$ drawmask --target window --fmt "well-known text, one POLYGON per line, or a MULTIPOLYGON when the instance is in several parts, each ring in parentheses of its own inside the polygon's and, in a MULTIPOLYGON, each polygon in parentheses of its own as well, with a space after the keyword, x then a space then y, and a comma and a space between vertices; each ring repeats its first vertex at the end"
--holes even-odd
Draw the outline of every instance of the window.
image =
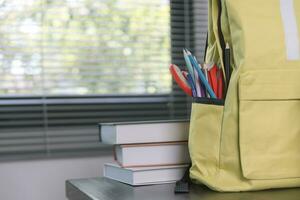
POLYGON ((0 95, 68 95, 121 94, 152 94, 169 93, 171 89, 171 80, 167 67, 170 62, 170 6, 167 0, 138 1, 134 0, 30 0, 24 1, 16 0, 4 0, 0 9, 1 22, 0 27, 2 51, 0 55, 2 80, 0 95))
MULTIPOLYGON (((169 63, 183 64, 181 51, 184 46, 193 47, 194 34, 191 1, 171 0, 154 0, 148 1, 138 0, 3 0, 0 3, 0 70, 1 74, 0 95, 0 155, 5 158, 60 155, 87 152, 98 152, 101 147, 98 141, 97 123, 111 121, 168 119, 173 118, 186 118, 188 115, 185 95, 173 84, 168 69, 169 63)), ((201 6, 206 5, 206 1, 202 0, 201 6)))

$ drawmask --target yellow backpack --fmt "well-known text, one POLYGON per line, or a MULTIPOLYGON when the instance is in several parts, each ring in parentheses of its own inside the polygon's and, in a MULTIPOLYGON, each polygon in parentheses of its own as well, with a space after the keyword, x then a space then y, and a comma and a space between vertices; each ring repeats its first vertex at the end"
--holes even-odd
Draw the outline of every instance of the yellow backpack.
POLYGON ((194 182, 202 183, 215 190, 222 191, 243 191, 300 186, 300 35, 300 0, 209 0, 209 20, 208 41, 205 63, 218 63, 223 67, 225 43, 229 44, 231 51, 231 65, 232 73, 225 101, 211 99, 210 101, 197 99, 193 102, 192 107, 189 140, 189 147, 192 164, 190 171, 190 177, 194 182))

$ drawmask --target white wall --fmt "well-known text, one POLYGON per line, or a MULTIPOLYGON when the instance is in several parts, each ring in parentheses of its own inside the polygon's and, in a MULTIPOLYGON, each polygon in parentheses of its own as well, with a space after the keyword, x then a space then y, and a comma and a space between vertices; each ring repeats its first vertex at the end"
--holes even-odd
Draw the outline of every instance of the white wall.
POLYGON ((112 157, 110 153, 96 157, 74 158, 66 158, 42 160, 21 161, 9 162, 0 162, 0 200, 65 200, 65 180, 78 178, 97 177, 102 176, 103 163, 112 161, 112 157))

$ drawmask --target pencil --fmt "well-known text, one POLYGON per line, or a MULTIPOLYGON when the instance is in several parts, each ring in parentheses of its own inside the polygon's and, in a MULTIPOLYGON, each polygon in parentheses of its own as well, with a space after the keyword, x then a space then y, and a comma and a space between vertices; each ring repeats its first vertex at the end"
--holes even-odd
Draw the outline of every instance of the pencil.
POLYGON ((228 43, 226 43, 225 54, 224 62, 225 74, 226 78, 225 76, 226 81, 225 79, 226 83, 226 92, 227 94, 227 90, 229 85, 231 73, 230 60, 230 48, 228 43))

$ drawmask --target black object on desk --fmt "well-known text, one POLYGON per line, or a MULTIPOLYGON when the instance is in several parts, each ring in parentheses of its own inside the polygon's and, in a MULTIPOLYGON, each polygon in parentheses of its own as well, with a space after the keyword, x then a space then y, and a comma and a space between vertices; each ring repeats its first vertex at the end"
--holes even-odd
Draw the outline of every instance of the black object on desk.
POLYGON ((70 180, 66 181, 66 195, 69 200, 188 200, 252 200, 300 200, 300 188, 286 189, 269 190, 254 192, 228 193, 221 193, 212 191, 204 186, 198 185, 190 185, 190 193, 180 194, 174 194, 174 184, 168 184, 134 187, 112 180, 105 178, 91 178, 89 179, 84 179, 70 180))

